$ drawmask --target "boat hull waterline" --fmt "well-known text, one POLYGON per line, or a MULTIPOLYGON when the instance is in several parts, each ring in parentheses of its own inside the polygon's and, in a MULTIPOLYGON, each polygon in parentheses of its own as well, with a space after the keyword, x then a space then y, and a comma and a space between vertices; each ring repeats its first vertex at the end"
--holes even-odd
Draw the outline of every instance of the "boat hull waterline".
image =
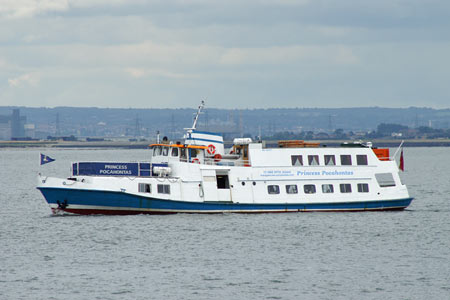
POLYGON ((355 201, 342 202, 306 203, 275 203, 259 204, 224 202, 195 202, 170 200, 144 197, 120 192, 67 189, 61 188, 48 188, 40 187, 39 189, 54 212, 59 211, 84 215, 98 214, 111 215, 159 214, 192 213, 210 214, 225 213, 276 213, 291 212, 340 211, 344 212, 353 211, 378 211, 401 210, 405 209, 411 202, 414 198, 408 198, 391 200, 355 201))

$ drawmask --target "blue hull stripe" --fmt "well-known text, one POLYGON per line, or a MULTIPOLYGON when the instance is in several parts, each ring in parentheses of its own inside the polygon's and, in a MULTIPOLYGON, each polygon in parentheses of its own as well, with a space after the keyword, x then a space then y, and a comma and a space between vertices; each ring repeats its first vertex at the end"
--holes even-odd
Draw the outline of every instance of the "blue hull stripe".
POLYGON ((186 140, 201 141, 210 142, 214 143, 223 144, 223 142, 221 141, 214 140, 208 139, 198 138, 194 137, 196 138, 186 138, 186 140))
POLYGON ((203 131, 199 131, 195 130, 191 132, 193 133, 196 134, 194 133, 209 135, 215 136, 222 137, 222 135, 218 133, 209 132, 203 131))
POLYGON ((115 210, 119 209, 137 211, 142 210, 142 212, 154 210, 161 212, 216 212, 225 211, 230 212, 234 211, 238 212, 291 211, 297 211, 358 210, 379 210, 402 209, 408 206, 411 202, 413 198, 409 198, 394 200, 330 203, 289 203, 253 204, 225 202, 191 202, 142 197, 130 194, 118 192, 91 190, 82 190, 58 188, 46 188, 40 187, 39 189, 49 204, 56 204, 65 202, 68 204, 67 209, 71 206, 83 207, 85 209, 94 209, 99 206, 103 210, 115 210))

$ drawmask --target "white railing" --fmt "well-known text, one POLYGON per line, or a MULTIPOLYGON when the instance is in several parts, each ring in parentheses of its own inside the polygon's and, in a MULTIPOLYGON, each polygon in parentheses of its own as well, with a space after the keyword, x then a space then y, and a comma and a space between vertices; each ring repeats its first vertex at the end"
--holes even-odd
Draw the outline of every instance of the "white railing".
POLYGON ((250 166, 249 160, 244 160, 226 159, 222 159, 218 160, 213 158, 205 158, 204 160, 204 164, 209 165, 228 166, 250 166))

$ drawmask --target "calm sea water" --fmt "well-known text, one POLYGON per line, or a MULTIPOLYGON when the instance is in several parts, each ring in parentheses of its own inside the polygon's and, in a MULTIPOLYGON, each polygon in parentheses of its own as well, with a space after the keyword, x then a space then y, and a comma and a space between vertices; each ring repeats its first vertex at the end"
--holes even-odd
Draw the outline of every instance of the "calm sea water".
POLYGON ((0 150, 0 299, 450 299, 450 148, 405 148, 406 173, 401 174, 415 200, 407 210, 400 212, 263 214, 259 215, 225 215, 117 216, 53 216, 43 198, 35 188, 37 172, 62 176, 69 176, 71 160, 147 160, 148 151, 142 150, 50 150, 46 149, 0 150), (39 168, 38 158, 40 150, 57 160, 52 163, 39 168))

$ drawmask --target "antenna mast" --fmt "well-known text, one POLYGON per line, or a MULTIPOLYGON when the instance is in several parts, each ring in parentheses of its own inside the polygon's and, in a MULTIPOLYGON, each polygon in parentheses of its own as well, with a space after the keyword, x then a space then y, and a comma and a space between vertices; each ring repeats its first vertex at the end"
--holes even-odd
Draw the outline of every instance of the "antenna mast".
POLYGON ((205 102, 203 99, 201 102, 201 104, 198 108, 198 110, 194 119, 194 120, 191 130, 195 130, 196 128, 197 122, 200 114, 203 108, 204 108, 205 102))

